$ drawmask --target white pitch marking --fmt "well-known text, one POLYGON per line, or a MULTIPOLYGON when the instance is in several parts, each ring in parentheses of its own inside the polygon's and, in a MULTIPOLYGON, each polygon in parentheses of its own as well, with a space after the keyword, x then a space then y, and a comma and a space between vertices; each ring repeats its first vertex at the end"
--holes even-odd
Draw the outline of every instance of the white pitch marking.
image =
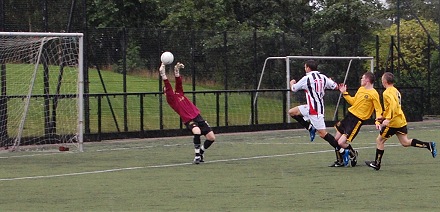
MULTIPOLYGON (((153 165, 144 167, 132 167, 122 168, 103 170, 84 172, 80 172, 63 174, 52 175, 30 176, 26 177, 6 178, 0 178, 0 181, 4 181, 27 180, 40 179, 60 177, 75 176, 91 174, 107 173, 112 172, 143 169, 148 168, 159 168, 174 167, 181 166, 192 165, 192 163, 180 163, 176 164, 153 165)), ((330 152, 334 152, 334 150, 324 150, 320 151, 306 152, 299 153, 295 153, 275 155, 268 155, 248 157, 216 160, 204 162, 205 163, 217 163, 222 162, 239 161, 257 159, 281 157, 300 155, 310 154, 314 154, 330 152)), ((356 149, 367 149, 376 148, 376 145, 371 147, 361 147, 356 149)), ((389 146, 401 146, 398 144, 386 145, 389 146)))
POLYGON ((104 173, 120 171, 129 170, 133 170, 147 168, 145 167, 129 167, 127 168, 111 169, 107 170, 95 171, 86 172, 70 173, 66 174, 50 175, 32 176, 26 177, 8 178, 4 178, 0 179, 0 181, 11 181, 20 180, 33 179, 52 178, 58 177, 73 176, 84 175, 89 174, 93 174, 104 173))

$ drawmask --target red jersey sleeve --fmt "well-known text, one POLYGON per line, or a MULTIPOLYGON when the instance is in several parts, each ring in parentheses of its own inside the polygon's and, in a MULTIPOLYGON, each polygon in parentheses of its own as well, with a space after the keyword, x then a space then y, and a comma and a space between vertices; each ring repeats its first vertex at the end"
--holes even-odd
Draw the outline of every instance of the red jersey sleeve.
POLYGON ((172 87, 168 79, 164 80, 164 82, 166 90, 166 95, 170 97, 174 96, 174 92, 172 87))
POLYGON ((179 76, 180 77, 176 77, 175 80, 175 92, 177 93, 181 93, 182 95, 184 94, 182 82, 182 78, 179 76))

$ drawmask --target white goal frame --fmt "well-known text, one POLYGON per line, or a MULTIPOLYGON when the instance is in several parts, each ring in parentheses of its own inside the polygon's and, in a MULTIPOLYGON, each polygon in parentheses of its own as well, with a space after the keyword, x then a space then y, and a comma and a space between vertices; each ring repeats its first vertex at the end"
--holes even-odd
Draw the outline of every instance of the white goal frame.
MULTIPOLYGON (((39 37, 47 39, 58 37, 74 37, 78 39, 78 68, 77 93, 77 123, 76 136, 75 136, 79 151, 83 153, 83 119, 84 113, 83 109, 84 99, 84 70, 84 37, 83 33, 63 33, 41 32, 0 32, 0 36, 5 37, 39 37)), ((29 100, 26 100, 25 109, 22 113, 26 113, 29 106, 29 100)), ((18 137, 16 141, 15 140, 16 145, 20 145, 20 137, 18 137)), ((22 128, 23 123, 20 123, 20 126, 16 126, 19 128, 22 128)), ((14 145, 14 149, 19 147, 14 145)), ((31 98, 27 95, 27 99, 31 98)), ((21 121, 24 122, 24 120, 21 121)))
MULTIPOLYGON (((370 71, 374 74, 374 57, 368 56, 286 56, 282 57, 266 57, 262 70, 257 88, 257 92, 254 98, 253 105, 255 107, 256 102, 258 95, 258 91, 260 87, 268 60, 285 60, 286 68, 286 89, 290 90, 290 60, 306 60, 311 59, 318 60, 349 60, 349 64, 346 72, 344 80, 344 85, 347 78, 350 67, 353 60, 370 60, 370 71)), ((291 102, 290 97, 291 92, 286 92, 286 106, 290 106, 291 102)), ((338 109, 339 102, 341 97, 340 94, 338 101, 335 112, 335 116, 338 109)), ((290 123, 290 119, 287 113, 287 123, 290 123)))

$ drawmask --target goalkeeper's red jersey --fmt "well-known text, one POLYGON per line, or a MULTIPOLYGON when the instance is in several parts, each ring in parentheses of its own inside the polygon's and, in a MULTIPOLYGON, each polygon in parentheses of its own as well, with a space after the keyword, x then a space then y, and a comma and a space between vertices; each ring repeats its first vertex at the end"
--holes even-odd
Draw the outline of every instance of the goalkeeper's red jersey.
POLYGON ((170 106, 181 118, 184 123, 188 122, 195 118, 196 116, 200 114, 199 110, 184 94, 181 77, 176 77, 175 86, 175 91, 173 91, 173 89, 168 79, 164 80, 166 91, 166 97, 167 101, 170 106))

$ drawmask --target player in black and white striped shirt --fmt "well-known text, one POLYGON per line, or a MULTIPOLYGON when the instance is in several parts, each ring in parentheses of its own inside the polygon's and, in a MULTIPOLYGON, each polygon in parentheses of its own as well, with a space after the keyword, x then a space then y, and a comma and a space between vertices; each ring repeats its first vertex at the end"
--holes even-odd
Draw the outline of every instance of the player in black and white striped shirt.
POLYGON ((324 97, 326 89, 338 90, 338 84, 328 77, 318 71, 318 65, 316 61, 312 60, 305 61, 304 67, 306 75, 297 82, 294 79, 290 81, 290 85, 291 91, 296 92, 300 90, 304 90, 306 95, 307 104, 294 107, 288 111, 289 115, 297 121, 310 132, 310 138, 312 142, 314 140, 316 131, 317 131, 320 137, 327 141, 330 145, 336 149, 340 149, 338 143, 332 135, 326 131, 324 115, 324 97))

